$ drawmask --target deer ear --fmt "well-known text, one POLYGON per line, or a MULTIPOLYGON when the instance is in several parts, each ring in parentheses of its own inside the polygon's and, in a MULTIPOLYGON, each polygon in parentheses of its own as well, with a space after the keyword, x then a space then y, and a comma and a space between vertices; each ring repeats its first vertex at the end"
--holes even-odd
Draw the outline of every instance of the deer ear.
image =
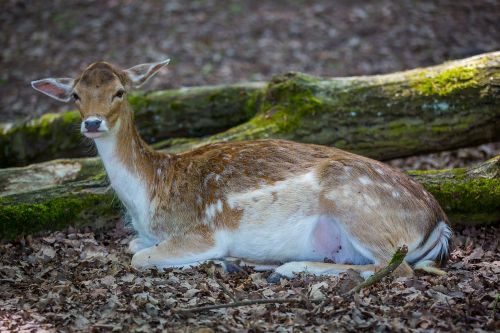
POLYGON ((45 79, 37 80, 31 82, 31 86, 36 90, 41 92, 57 100, 64 102, 69 102, 71 99, 71 95, 73 88, 74 80, 70 78, 49 78, 45 79))
POLYGON ((160 70, 162 67, 167 65, 170 61, 170 58, 160 62, 152 63, 141 64, 130 68, 124 71, 132 82, 134 87, 139 87, 160 70))

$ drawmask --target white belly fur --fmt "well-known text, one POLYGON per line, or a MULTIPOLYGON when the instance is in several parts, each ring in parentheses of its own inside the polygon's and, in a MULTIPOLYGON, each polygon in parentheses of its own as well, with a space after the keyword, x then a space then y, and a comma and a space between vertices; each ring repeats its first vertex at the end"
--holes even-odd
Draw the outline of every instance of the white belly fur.
POLYGON ((231 195, 228 199, 229 205, 235 208, 243 209, 243 213, 239 228, 234 231, 219 231, 216 237, 217 247, 221 246, 227 249, 228 255, 259 261, 273 261, 284 262, 292 260, 322 261, 327 258, 337 263, 364 264, 373 262, 355 249, 349 236, 334 217, 318 215, 318 201, 319 187, 312 172, 293 179, 281 182, 255 190, 231 195))

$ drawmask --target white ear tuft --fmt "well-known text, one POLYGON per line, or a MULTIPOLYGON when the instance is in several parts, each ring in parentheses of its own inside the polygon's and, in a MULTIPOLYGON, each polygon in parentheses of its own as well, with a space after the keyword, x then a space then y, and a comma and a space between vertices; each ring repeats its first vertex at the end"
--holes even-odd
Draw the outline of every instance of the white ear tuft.
POLYGON ((31 82, 31 86, 36 90, 41 92, 57 100, 64 102, 69 102, 71 99, 71 95, 73 88, 74 80, 70 78, 49 78, 45 79, 37 80, 31 82))
POLYGON ((138 87, 142 85, 150 78, 159 71, 162 67, 167 65, 170 61, 170 58, 160 62, 152 63, 141 64, 130 68, 124 71, 128 76, 132 82, 134 87, 138 87))

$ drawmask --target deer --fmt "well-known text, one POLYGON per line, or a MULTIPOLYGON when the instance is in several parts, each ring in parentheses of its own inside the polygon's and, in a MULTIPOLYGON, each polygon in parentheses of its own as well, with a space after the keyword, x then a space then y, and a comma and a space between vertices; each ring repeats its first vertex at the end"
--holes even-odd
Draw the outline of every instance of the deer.
POLYGON ((212 143, 178 154, 154 150, 141 138, 134 123, 134 114, 126 96, 132 89, 140 87, 170 61, 141 64, 124 70, 106 62, 93 62, 75 78, 48 78, 30 82, 33 88, 59 101, 75 103, 81 115, 81 134, 94 141, 112 187, 125 207, 137 236, 128 244, 132 255, 131 265, 137 269, 179 267, 193 267, 206 262, 236 258, 247 264, 272 269, 271 281, 282 278, 291 278, 302 272, 318 275, 337 275, 351 268, 366 278, 387 264, 398 247, 407 246, 407 256, 395 272, 399 275, 412 275, 416 269, 443 275, 441 268, 448 259, 452 232, 447 217, 434 197, 408 175, 381 162, 332 147, 275 139, 212 143))

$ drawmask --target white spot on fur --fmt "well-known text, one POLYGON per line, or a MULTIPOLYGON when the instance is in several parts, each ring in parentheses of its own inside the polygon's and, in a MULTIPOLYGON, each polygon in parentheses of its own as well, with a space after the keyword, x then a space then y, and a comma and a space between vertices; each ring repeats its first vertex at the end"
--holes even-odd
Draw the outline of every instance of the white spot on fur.
POLYGON ((236 199, 238 198, 232 197, 228 197, 227 202, 228 205, 230 209, 233 209, 237 207, 238 200, 236 199))
POLYGON ((211 204, 207 207, 205 211, 206 221, 209 222, 215 217, 217 213, 221 213, 223 210, 223 204, 221 200, 219 199, 216 203, 212 204, 211 204))
POLYGON ((370 207, 374 207, 378 205, 379 203, 379 202, 378 198, 371 196, 367 194, 363 193, 363 197, 365 205, 366 205, 370 207))
POLYGON ((400 193, 401 192, 395 191, 394 191, 390 194, 392 194, 392 197, 397 198, 401 196, 400 193))
POLYGON ((340 186, 329 192, 325 195, 326 198, 332 201, 342 200, 347 198, 351 198, 354 194, 353 189, 350 185, 346 184, 341 186, 340 186))
POLYGON ((360 183, 364 185, 368 185, 373 183, 373 181, 366 176, 363 176, 358 179, 360 183))

